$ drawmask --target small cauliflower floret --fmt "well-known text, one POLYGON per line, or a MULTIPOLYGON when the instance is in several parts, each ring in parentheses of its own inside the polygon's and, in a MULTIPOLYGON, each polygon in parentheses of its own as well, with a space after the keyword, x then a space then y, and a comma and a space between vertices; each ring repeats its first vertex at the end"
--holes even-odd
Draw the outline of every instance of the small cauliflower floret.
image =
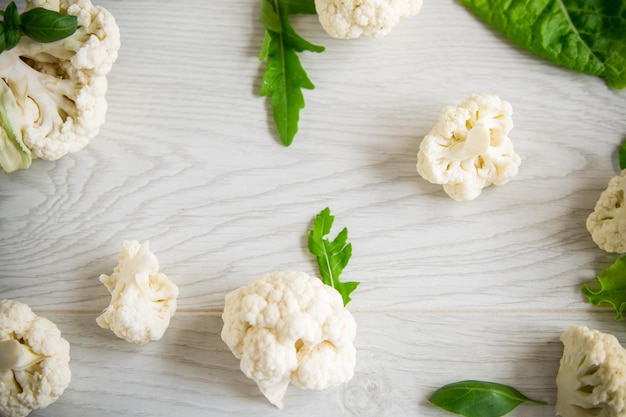
POLYGON ((349 39, 361 37, 377 38, 385 35, 404 18, 418 14, 422 6, 422 0, 315 0, 315 4, 320 23, 330 36, 341 39, 349 39))
POLYGON ((557 401, 555 410, 558 415, 565 417, 622 417, 626 415, 626 351, 614 336, 590 329, 584 326, 573 326, 561 335, 564 348, 557 377, 557 401))
POLYGON ((613 177, 609 182, 607 187, 601 194, 595 206, 594 211, 587 217, 586 226, 594 242, 602 249, 608 252, 615 253, 626 253, 626 209, 625 204, 626 174, 626 170, 623 170, 620 175, 613 177))
POLYGON ((155 255, 149 251, 148 242, 142 244, 133 240, 123 241, 118 257, 119 263, 112 275, 101 275, 100 280, 107 288, 111 294, 110 304, 96 320, 101 327, 112 330, 119 338, 141 345, 153 340, 161 339, 169 325, 171 317, 175 314, 177 305, 178 287, 168 279, 166 275, 159 271, 159 264, 155 255))
POLYGON ((286 271, 258 276, 247 285, 229 293, 226 297, 221 336, 234 355, 241 360, 240 367, 244 374, 255 381, 266 398, 277 407, 282 408, 284 395, 290 382, 301 388, 320 390, 348 381, 353 376, 356 359, 356 351, 353 344, 356 333, 356 323, 349 311, 344 307, 341 295, 333 288, 323 284, 321 280, 303 272, 286 271))
POLYGON ((12 300, 1 300, 0 305, 0 417, 20 417, 28 415, 33 410, 44 408, 56 401, 64 392, 71 380, 70 362, 70 345, 62 336, 56 325, 48 319, 35 315, 28 305, 12 300))
MULTIPOLYGON (((55 161, 66 154, 81 150, 97 134, 104 123, 107 107, 105 96, 107 89, 107 76, 117 58, 120 42, 119 29, 112 14, 100 6, 95 6, 88 0, 26 0, 26 9, 42 7, 77 17, 78 28, 74 34, 59 41, 48 43, 39 43, 23 35, 16 47, 0 53, 0 78, 3 94, 11 94, 20 111, 11 114, 11 126, 21 128, 21 140, 34 157, 55 161)), ((30 160, 16 167, 12 161, 18 160, 16 155, 8 155, 6 164, 0 158, 0 163, 6 172, 28 167, 30 160)), ((20 147, 13 145, 13 153, 20 152, 20 147)), ((0 126, 7 130, 8 121, 4 121, 0 126)), ((31 157, 29 153, 22 152, 23 157, 31 157)))
POLYGON ((423 178, 432 183, 442 185, 445 192, 453 199, 459 201, 472 200, 479 196, 484 188, 490 185, 504 185, 517 174, 521 159, 515 152, 511 141, 508 135, 513 126, 511 104, 496 96, 488 94, 474 94, 457 107, 449 106, 442 110, 439 121, 421 142, 418 154, 417 171, 423 178))

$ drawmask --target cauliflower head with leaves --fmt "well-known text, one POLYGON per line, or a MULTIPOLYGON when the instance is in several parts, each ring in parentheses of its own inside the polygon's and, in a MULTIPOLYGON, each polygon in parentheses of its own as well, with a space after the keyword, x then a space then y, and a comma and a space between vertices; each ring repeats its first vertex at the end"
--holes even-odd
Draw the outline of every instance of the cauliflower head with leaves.
POLYGON ((44 408, 56 401, 64 392, 71 380, 70 359, 70 345, 53 322, 45 318, 37 316, 28 305, 16 301, 4 299, 0 301, 0 417, 20 417, 28 415, 34 410, 44 408))
POLYGON ((387 35, 402 19, 419 14, 422 6, 422 0, 315 0, 315 5, 319 20, 322 26, 331 37, 342 39, 349 39, 361 37, 377 38, 387 35))
POLYGON ((301 388, 320 390, 348 381, 353 376, 356 359, 356 352, 353 342, 356 335, 356 323, 350 312, 344 307, 341 295, 333 288, 323 284, 320 279, 299 271, 286 271, 260 275, 248 284, 226 295, 221 336, 236 358, 241 360, 240 367, 244 374, 255 381, 266 398, 277 407, 282 408, 284 395, 290 382, 301 388))
POLYGON ((558 415, 565 417, 623 417, 626 413, 626 351, 620 344, 615 336, 590 329, 584 326, 573 326, 561 335, 564 348, 557 377, 557 401, 555 410, 558 415))
POLYGON ((512 106, 508 102, 490 94, 474 94, 457 106, 448 106, 443 109, 438 122, 422 140, 417 157, 417 171, 423 178, 432 183, 442 185, 445 192, 454 200, 465 201, 477 198, 485 187, 492 185, 504 185, 517 174, 522 159, 515 153, 512 142, 508 136, 513 126, 512 117, 512 106))
POLYGON ((142 345, 148 342, 161 339, 169 325, 171 317, 175 314, 177 306, 178 287, 164 274, 159 271, 159 263, 155 255, 150 251, 148 241, 142 244, 134 240, 123 241, 118 257, 119 263, 111 275, 102 274, 99 280, 104 284, 111 294, 110 304, 96 320, 101 327, 112 330, 118 337, 130 342, 142 345))
POLYGON ((594 210, 588 217, 586 223, 586 227, 595 243, 602 249, 608 252, 615 253, 626 253, 626 209, 625 204, 626 174, 626 170, 623 170, 620 175, 614 176, 609 182, 606 189, 602 192, 595 206, 594 210))
POLYGON ((14 48, 0 53, 0 114, 0 166, 7 172, 29 167, 33 158, 56 160, 67 154, 82 150, 97 133, 105 121, 107 106, 105 95, 108 87, 107 76, 117 58, 120 45, 120 32, 113 15, 102 7, 93 5, 89 0, 26 0, 26 10, 41 7, 77 17, 78 27, 74 34, 64 39, 49 43, 40 43, 24 36, 14 48))

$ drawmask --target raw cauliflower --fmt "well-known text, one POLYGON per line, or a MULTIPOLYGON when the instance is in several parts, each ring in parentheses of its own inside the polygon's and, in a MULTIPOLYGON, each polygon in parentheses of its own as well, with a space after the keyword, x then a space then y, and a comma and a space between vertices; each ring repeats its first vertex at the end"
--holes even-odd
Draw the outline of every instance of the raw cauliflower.
POLYGON ((0 417, 20 417, 28 415, 33 410, 44 408, 56 401, 64 392, 71 380, 70 359, 70 345, 62 336, 56 325, 48 319, 35 315, 28 305, 7 299, 0 301, 0 417))
POLYGON ((353 343, 356 333, 356 322, 348 310, 344 307, 341 295, 333 288, 322 283, 320 279, 299 271, 286 271, 258 276, 247 285, 230 293, 226 296, 221 337, 236 357, 241 360, 240 367, 244 374, 255 381, 266 398, 277 407, 282 408, 284 395, 290 382, 301 388, 320 390, 348 381, 353 376, 356 358, 356 351, 353 343))
POLYGON ((330 36, 341 39, 350 39, 362 36, 372 38, 382 37, 390 32, 392 28, 398 24, 400 20, 418 14, 422 6, 422 0, 315 0, 315 5, 320 23, 330 36))
POLYGON ((595 206, 594 210, 588 217, 586 223, 586 227, 595 243, 602 249, 608 252, 617 253, 626 253, 626 212, 625 206, 626 170, 623 170, 620 175, 614 176, 609 182, 607 187, 601 194, 595 206))
POLYGON ((101 275, 100 280, 107 288, 111 294, 110 304, 96 320, 101 327, 112 330, 119 338, 141 345, 153 340, 161 339, 169 325, 171 317, 175 314, 177 306, 178 287, 168 279, 166 275, 160 272, 157 258, 149 249, 148 241, 142 244, 133 240, 128 240, 123 242, 118 256, 119 262, 112 275, 101 275))
POLYGON ((565 417, 624 417, 626 413, 626 351, 614 336, 590 329, 584 326, 573 326, 561 335, 564 348, 557 377, 557 401, 555 410, 558 415, 565 417))
POLYGON ((472 200, 479 196, 484 188, 490 185, 504 185, 517 174, 522 159, 515 153, 511 139, 507 136, 513 127, 511 104, 497 96, 489 94, 474 94, 458 106, 448 106, 442 110, 439 121, 422 140, 417 157, 417 171, 425 179, 432 183, 442 185, 445 192, 453 199, 459 201, 472 200))
POLYGON ((0 125, 6 131, 0 138, 5 144, 0 146, 11 152, 0 158, 0 165, 6 172, 30 166, 31 156, 48 160, 55 160, 67 154, 81 150, 99 131, 105 120, 107 105, 105 96, 108 85, 106 77, 117 57, 120 46, 120 32, 113 15, 102 7, 93 5, 89 0, 26 0, 26 10, 39 6, 66 14, 77 16, 78 28, 70 37, 52 43, 40 43, 24 36, 14 48, 0 53, 0 91, 13 97, 3 101, 10 106, 9 120, 0 125))

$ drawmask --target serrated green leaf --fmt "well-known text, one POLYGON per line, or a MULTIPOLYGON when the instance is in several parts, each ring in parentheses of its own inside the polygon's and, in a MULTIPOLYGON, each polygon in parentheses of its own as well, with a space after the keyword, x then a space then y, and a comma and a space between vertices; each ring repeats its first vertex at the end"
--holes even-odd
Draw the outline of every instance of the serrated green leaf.
POLYGON ((626 139, 620 146, 618 150, 619 165, 621 170, 622 170, 626 169, 626 139))
POLYGON ((516 389, 506 385, 492 382, 468 380, 452 383, 444 386, 435 391, 428 400, 433 404, 447 411, 468 417, 500 417, 510 412, 519 405, 525 402, 546 406, 546 402, 535 400, 525 396, 516 389))
POLYGON ((297 34, 288 21, 290 10, 294 13, 311 12, 312 0, 264 0, 261 9, 260 20, 266 29, 263 43, 259 54, 259 58, 266 61, 266 67, 260 92, 260 96, 269 96, 275 124, 283 146, 290 146, 298 130, 299 116, 305 105, 302 89, 314 89, 314 85, 303 68, 297 53, 305 51, 322 52, 324 47, 312 44, 297 34))
POLYGON ((339 277, 350 260, 352 253, 352 244, 347 242, 348 234, 347 228, 343 228, 334 240, 330 241, 327 237, 331 230, 335 217, 331 215, 329 208, 324 208, 315 218, 312 230, 308 231, 308 246, 309 250, 316 258, 322 279, 323 283, 336 289, 341 294, 345 307, 351 299, 350 295, 358 286, 360 282, 347 282, 343 283, 339 281, 339 277))
POLYGON ((608 304, 612 306, 616 312, 616 320, 622 319, 622 314, 626 308, 626 255, 617 259, 612 265, 601 272, 597 279, 599 284, 599 288, 595 289, 586 284, 583 285, 582 292, 587 298, 590 303, 597 306, 604 304, 608 304))
POLYGON ((30 150, 24 144, 22 138, 21 129, 19 125, 21 118, 21 114, 18 108, 17 103, 13 94, 8 86, 4 81, 0 80, 0 166, 5 172, 9 173, 21 169, 26 169, 31 165, 32 157, 30 150))
POLYGON ((43 43, 54 42, 71 36, 77 29, 77 17, 38 7, 29 10, 21 14, 21 29, 25 35, 34 40, 43 43))
POLYGON ((522 47, 556 63, 577 71, 603 77, 611 88, 618 89, 626 87, 626 6, 622 0, 528 0, 512 1, 490 0, 459 0, 487 23, 522 47))

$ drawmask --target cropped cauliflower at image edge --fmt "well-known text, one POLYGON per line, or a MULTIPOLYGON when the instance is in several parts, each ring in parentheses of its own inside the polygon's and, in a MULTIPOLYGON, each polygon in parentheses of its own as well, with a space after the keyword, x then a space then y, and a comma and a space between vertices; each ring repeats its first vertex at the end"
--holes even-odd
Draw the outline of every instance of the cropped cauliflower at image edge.
POLYGON ((71 381, 70 358, 70 345, 53 322, 45 318, 37 316, 27 304, 5 299, 0 301, 0 417, 23 417, 35 410, 45 408, 57 400, 63 393, 71 381))
POLYGON ((418 14, 422 6, 422 0, 315 0, 315 5, 320 23, 327 33, 332 37, 340 39, 351 39, 361 37, 377 38, 387 35, 401 20, 418 14))
POLYGON ((111 294, 110 304, 95 321, 103 328, 112 330, 118 337, 130 342, 142 345, 150 341, 160 340, 163 336, 170 323, 170 319, 174 316, 177 306, 178 287, 168 279, 166 275, 159 271, 159 263, 155 255, 149 251, 148 241, 142 244, 134 240, 125 240, 122 244, 118 257, 120 263, 115 268, 112 275, 101 275, 100 280, 107 288, 111 294))
POLYGON ((626 207, 625 200, 626 178, 626 170, 623 170, 620 175, 614 176, 608 183, 607 187, 601 194, 595 206, 594 210, 588 217, 586 223, 586 227, 597 246, 607 252, 624 254, 622 253, 626 253, 626 207))
POLYGON ((226 295, 221 336, 232 352, 240 360, 240 368, 245 375, 256 382, 260 390, 268 400, 279 408, 283 407, 283 399, 290 382, 301 388, 320 390, 346 382, 352 378, 356 361, 356 350, 353 344, 356 333, 356 323, 350 312, 344 307, 341 295, 333 288, 323 284, 320 279, 298 271, 285 271, 261 275, 246 285, 226 295))
POLYGON ((33 157, 48 160, 56 160, 67 154, 79 151, 98 133, 105 120, 107 105, 105 96, 108 86, 106 77, 117 58, 120 45, 120 32, 113 15, 102 7, 93 5, 89 0, 26 0, 26 10, 41 7, 77 17, 78 28, 74 34, 56 42, 40 43, 23 35, 15 47, 0 53, 0 91, 2 95, 0 125, 0 166, 7 172, 29 167, 33 157))
POLYGON ((447 106, 442 110, 439 121, 421 141, 417 158, 417 172, 430 183, 442 185, 445 192, 453 199, 459 201, 473 200, 479 196, 484 188, 493 184, 499 186, 506 184, 517 174, 522 159, 515 153, 513 145, 508 135, 513 128, 511 104, 497 96, 485 93, 472 95, 458 106, 447 106))
POLYGON ((556 413, 563 417, 622 417, 626 415, 626 351, 620 344, 615 336, 590 329, 584 326, 573 326, 561 335, 564 348, 556 381, 557 385, 557 400, 555 408, 556 413))

